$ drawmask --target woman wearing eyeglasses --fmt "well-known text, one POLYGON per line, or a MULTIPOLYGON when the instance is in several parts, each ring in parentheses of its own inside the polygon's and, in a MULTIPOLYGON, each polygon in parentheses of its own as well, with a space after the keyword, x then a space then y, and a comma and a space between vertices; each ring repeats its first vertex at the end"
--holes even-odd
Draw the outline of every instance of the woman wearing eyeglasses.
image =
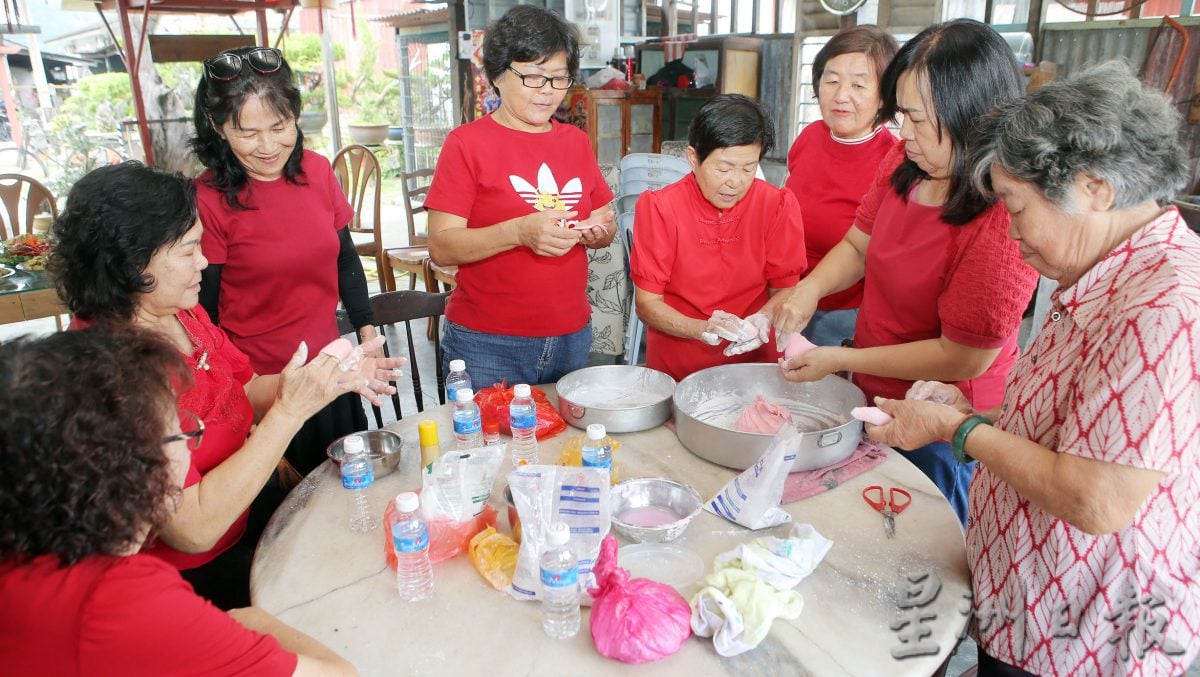
POLYGON ((343 371, 335 358, 317 353, 323 345, 292 346, 293 354, 279 374, 258 375, 247 357, 198 307, 201 272, 208 263, 200 247, 203 227, 197 216, 194 184, 187 179, 130 162, 94 170, 76 183, 52 231, 57 244, 48 263, 61 297, 81 324, 133 324, 156 332, 175 345, 190 368, 192 385, 178 395, 181 418, 192 451, 184 489, 171 515, 146 550, 180 569, 198 593, 225 609, 248 605, 249 568, 258 536, 279 499, 263 490, 294 434, 309 417, 340 395, 354 390, 371 397, 390 390, 386 383, 401 360, 365 359, 356 371, 343 371), (316 356, 306 366, 307 352, 316 356))
POLYGON ((585 366, 591 343, 590 308, 586 293, 588 258, 582 247, 599 248, 609 245, 615 233, 610 205, 612 194, 596 162, 594 152, 584 132, 551 119, 579 70, 579 38, 575 27, 550 11, 526 5, 512 8, 488 28, 483 45, 484 72, 501 99, 500 107, 488 116, 452 130, 444 143, 425 205, 429 212, 430 255, 440 265, 458 265, 457 286, 447 304, 443 370, 452 359, 465 359, 476 385, 554 382, 564 374, 585 366))
MULTIPOLYGON (((277 49, 254 47, 228 50, 207 60, 195 95, 193 149, 207 170, 196 179, 198 207, 204 226, 202 245, 210 264, 201 277, 201 302, 213 320, 250 359, 250 366, 258 373, 280 373, 300 340, 319 348, 338 337, 335 313, 340 299, 363 342, 375 338, 365 276, 347 227, 354 215, 326 158, 303 148, 303 135, 296 125, 301 103, 290 68, 277 49)), ((325 449, 333 439, 368 427, 360 397, 347 393, 316 414, 293 438, 285 458, 304 475, 325 461, 325 449)))
POLYGON ((6 471, 0 475, 0 513, 6 516, 0 542, 0 663, 8 675, 125 675, 204 674, 239 675, 350 675, 354 668, 322 644, 257 608, 240 608, 226 615, 196 595, 169 564, 138 551, 155 530, 169 523, 189 468, 188 431, 181 431, 175 405, 175 384, 189 382, 191 369, 161 336, 127 327, 108 326, 11 341, 0 347, 0 452, 6 471))

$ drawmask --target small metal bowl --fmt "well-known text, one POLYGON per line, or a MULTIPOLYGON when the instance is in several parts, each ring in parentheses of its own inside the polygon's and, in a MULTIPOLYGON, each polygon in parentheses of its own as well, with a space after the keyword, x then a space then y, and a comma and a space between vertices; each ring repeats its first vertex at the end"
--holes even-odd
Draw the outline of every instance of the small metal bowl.
POLYGON ((400 462, 403 445, 403 440, 401 436, 393 432, 385 430, 370 430, 350 434, 334 441, 327 447, 327 455, 339 469, 343 454, 343 443, 346 438, 355 436, 363 438, 365 447, 372 461, 375 478, 378 479, 394 472, 400 462))
MULTIPOLYGON (((618 531, 627 538, 637 543, 653 543, 670 542, 681 536, 689 524, 702 509, 703 502, 697 491, 690 486, 664 478, 636 478, 620 482, 613 487, 610 495, 611 521, 618 531), (666 510, 678 516, 676 520, 650 526, 626 522, 622 518, 629 518, 629 511, 644 508, 666 510)), ((652 523, 654 515, 648 515, 652 523)))
POLYGON ((559 412, 567 423, 581 429, 586 429, 589 424, 603 424, 609 434, 642 431, 662 425, 671 416, 672 398, 677 384, 668 374, 646 367, 623 365, 602 365, 580 369, 565 375, 556 384, 559 412))

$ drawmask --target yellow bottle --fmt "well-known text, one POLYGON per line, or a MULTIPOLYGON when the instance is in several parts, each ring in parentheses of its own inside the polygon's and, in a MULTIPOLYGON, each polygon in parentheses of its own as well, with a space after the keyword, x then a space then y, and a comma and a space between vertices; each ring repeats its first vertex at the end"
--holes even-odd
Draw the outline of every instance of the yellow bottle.
POLYGON ((441 455, 438 429, 436 421, 432 420, 423 420, 418 424, 419 440, 421 451, 421 463, 422 467, 427 467, 441 455))

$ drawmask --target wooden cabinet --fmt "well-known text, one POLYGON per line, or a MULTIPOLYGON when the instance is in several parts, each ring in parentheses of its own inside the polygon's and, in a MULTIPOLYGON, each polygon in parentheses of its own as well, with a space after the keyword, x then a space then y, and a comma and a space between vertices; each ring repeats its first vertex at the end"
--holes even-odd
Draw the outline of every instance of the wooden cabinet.
POLYGON ((622 157, 630 153, 658 153, 661 147, 662 96, 659 90, 631 91, 603 90, 588 90, 583 94, 585 115, 584 127, 594 150, 598 163, 602 165, 616 165, 622 157))

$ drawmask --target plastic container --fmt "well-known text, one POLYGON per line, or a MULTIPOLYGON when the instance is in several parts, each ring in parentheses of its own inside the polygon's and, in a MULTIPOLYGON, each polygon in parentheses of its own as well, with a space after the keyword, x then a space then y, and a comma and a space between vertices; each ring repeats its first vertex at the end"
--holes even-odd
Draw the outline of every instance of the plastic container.
POLYGON ((371 460, 366 451, 362 437, 352 436, 345 439, 343 447, 343 458, 341 464, 341 472, 343 487, 349 491, 349 528, 352 533, 365 534, 376 528, 378 519, 371 511, 366 489, 374 482, 374 472, 371 460))
POLYGON ((484 420, 482 424, 483 437, 485 446, 495 446, 501 444, 499 426, 499 422, 493 418, 489 418, 484 420))
POLYGON ((453 411, 453 426, 458 450, 474 449, 483 446, 482 428, 480 411, 474 400, 474 391, 470 388, 460 388, 457 393, 462 396, 454 400, 453 411))
POLYGON ((418 425, 418 432, 421 451, 421 465, 423 468, 428 466, 441 455, 438 426, 435 420, 423 420, 418 425))
POLYGON ((462 388, 473 389, 472 382, 469 375, 466 370, 465 361, 460 359, 450 360, 449 367, 450 370, 445 381, 445 386, 448 400, 452 402, 457 400, 456 395, 458 390, 462 388))
POLYGON ((530 386, 526 384, 517 384, 514 388, 514 396, 509 407, 512 442, 510 446, 514 468, 522 465, 539 463, 538 443, 536 436, 537 421, 536 406, 531 396, 530 386))
POLYGON ((602 468, 611 474, 612 466, 612 445, 607 436, 605 428, 602 424, 592 424, 587 427, 585 440, 582 447, 582 466, 602 468))
POLYGON ((540 576, 542 587, 543 626, 547 635, 556 639, 564 639, 576 635, 580 626, 580 613, 578 583, 578 559, 569 544, 570 530, 564 522, 553 523, 547 533, 547 548, 540 558, 540 576))
POLYGON ((429 553, 430 542, 427 525, 421 518, 419 512, 419 498, 417 494, 409 492, 398 494, 395 500, 396 513, 394 525, 391 529, 393 543, 397 560, 397 587, 400 598, 406 601, 418 601, 432 596, 434 584, 429 553))

